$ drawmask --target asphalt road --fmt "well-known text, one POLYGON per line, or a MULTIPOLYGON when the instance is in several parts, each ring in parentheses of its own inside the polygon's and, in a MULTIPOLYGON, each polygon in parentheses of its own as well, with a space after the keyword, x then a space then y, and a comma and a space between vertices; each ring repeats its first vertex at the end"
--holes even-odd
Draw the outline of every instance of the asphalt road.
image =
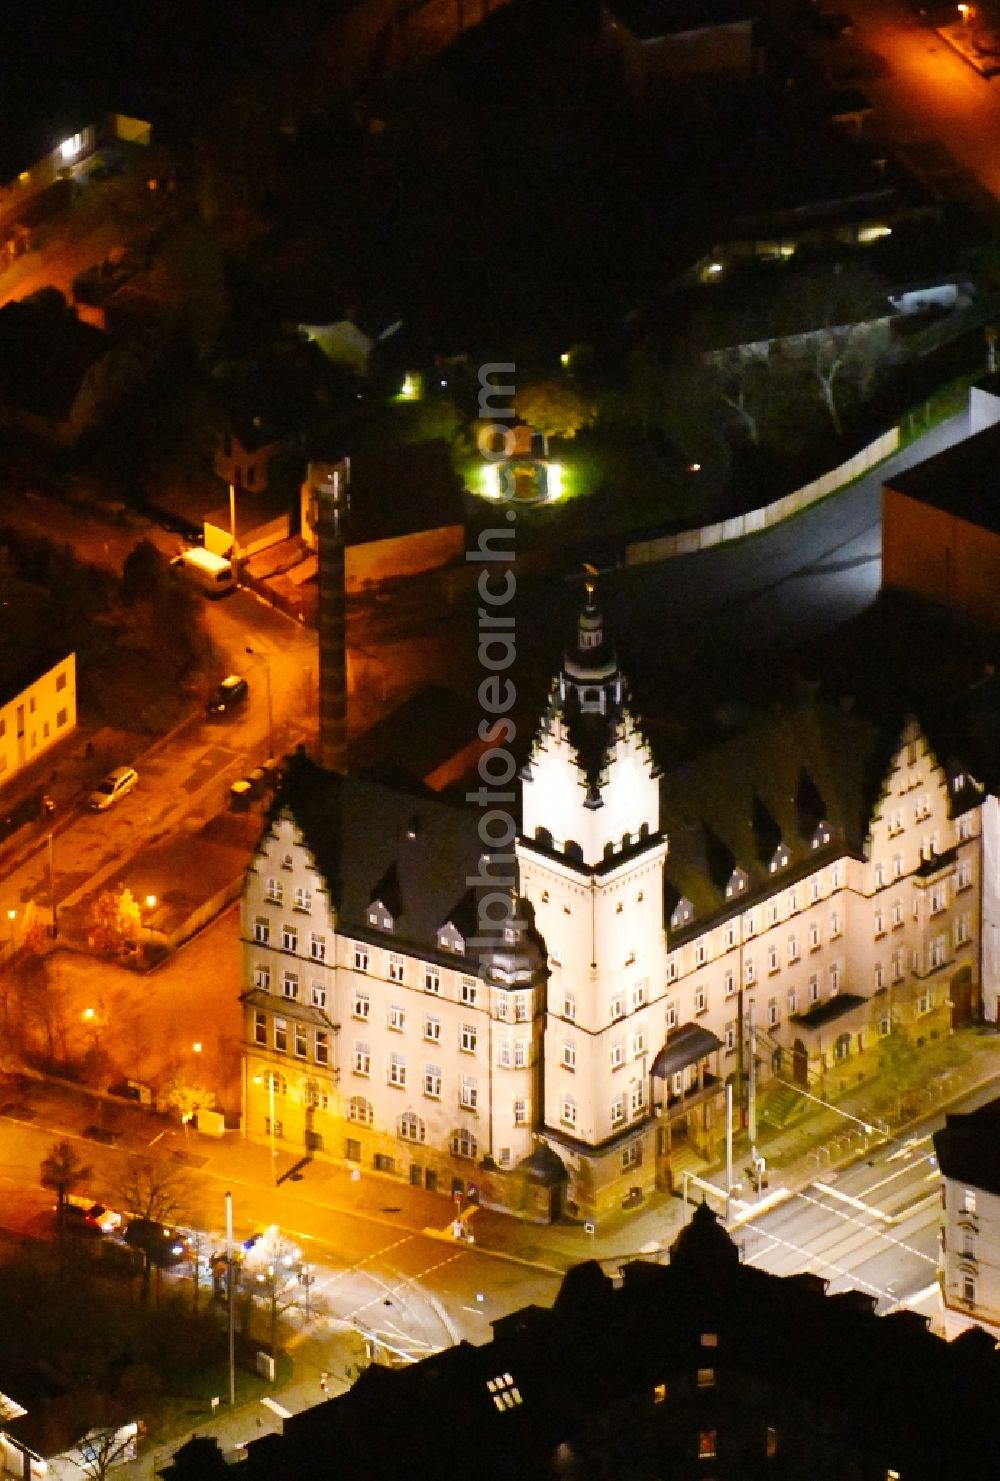
MULTIPOLYGON (((930 1137, 944 1122, 943 1112, 921 1123, 903 1139, 892 1141, 845 1170, 822 1175, 783 1204, 741 1228, 738 1237, 747 1261, 778 1276, 810 1271, 828 1281, 830 1293, 856 1288, 874 1299, 880 1312, 909 1308, 933 1319, 938 1310, 936 1275, 940 1210, 940 1182, 930 1137)), ((954 1113, 969 1110, 996 1096, 996 1086, 981 1087, 948 1108, 954 1113)))

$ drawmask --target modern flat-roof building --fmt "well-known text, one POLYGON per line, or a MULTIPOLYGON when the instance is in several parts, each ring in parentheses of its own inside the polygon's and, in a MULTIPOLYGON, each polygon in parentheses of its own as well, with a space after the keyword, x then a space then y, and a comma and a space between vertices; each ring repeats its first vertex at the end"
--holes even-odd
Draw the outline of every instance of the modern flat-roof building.
POLYGON ((72 731, 77 722, 76 665, 75 653, 69 653, 53 664, 36 663, 9 679, 0 693, 0 787, 6 786, 23 770, 72 731))

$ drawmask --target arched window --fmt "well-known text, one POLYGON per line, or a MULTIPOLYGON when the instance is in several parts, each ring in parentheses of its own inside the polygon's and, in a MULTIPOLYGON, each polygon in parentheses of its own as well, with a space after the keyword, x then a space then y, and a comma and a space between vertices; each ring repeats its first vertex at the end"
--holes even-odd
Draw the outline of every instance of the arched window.
POLYGON ((287 1080, 285 1076, 279 1072, 273 1072, 274 1089, 275 1095, 284 1096, 287 1094, 287 1080))
POLYGON ((360 1096, 351 1097, 348 1107, 348 1120, 364 1126, 370 1126, 374 1119, 374 1112, 372 1104, 365 1098, 360 1096))
POLYGON ((425 1123, 416 1113, 409 1111, 400 1116, 398 1124, 398 1133, 401 1139, 412 1142, 421 1143, 425 1141, 426 1135, 425 1123))
POLYGON ((534 837, 536 842, 548 849, 553 849, 553 838, 550 830, 541 826, 536 827, 534 837))
POLYGON ((476 1158, 478 1150, 476 1139, 468 1129, 463 1128, 453 1133, 450 1144, 452 1155, 458 1157, 472 1159, 476 1158))

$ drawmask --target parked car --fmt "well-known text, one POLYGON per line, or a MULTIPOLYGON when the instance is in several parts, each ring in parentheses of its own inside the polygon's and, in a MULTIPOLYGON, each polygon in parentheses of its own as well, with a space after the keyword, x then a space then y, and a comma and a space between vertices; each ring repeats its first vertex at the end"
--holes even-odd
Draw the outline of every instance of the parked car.
POLYGON ((223 679, 208 702, 206 708, 209 715, 218 717, 228 714, 241 707, 248 700, 249 688, 246 678, 233 674, 223 679))
POLYGON ((104 811, 111 807, 136 787, 138 775, 133 767, 123 766, 114 770, 105 777, 90 796, 88 805, 93 811, 104 811))
POLYGON ((147 1256, 151 1264, 162 1267, 172 1266, 191 1256, 190 1243, 180 1231, 148 1219, 138 1218, 130 1221, 125 1229, 124 1238, 126 1244, 147 1256))
POLYGON ((73 1209, 73 1217, 81 1214, 87 1223, 104 1234, 112 1233, 120 1227, 123 1221, 121 1214, 86 1196, 74 1194, 69 1194, 66 1200, 67 1210, 73 1209))

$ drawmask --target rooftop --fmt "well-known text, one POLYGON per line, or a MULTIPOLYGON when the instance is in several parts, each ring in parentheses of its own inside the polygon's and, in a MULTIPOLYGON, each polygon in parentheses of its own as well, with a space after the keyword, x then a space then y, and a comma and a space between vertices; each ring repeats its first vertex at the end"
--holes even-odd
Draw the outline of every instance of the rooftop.
POLYGON ((996 468, 1000 453, 1000 424, 996 424, 959 442, 942 452, 893 477, 885 487, 994 533, 1000 534, 1000 507, 996 495, 996 468))
POLYGON ((945 1127, 934 1134, 933 1140, 940 1170, 943 1176, 1000 1196, 1000 1097, 969 1113, 947 1115, 945 1127))

